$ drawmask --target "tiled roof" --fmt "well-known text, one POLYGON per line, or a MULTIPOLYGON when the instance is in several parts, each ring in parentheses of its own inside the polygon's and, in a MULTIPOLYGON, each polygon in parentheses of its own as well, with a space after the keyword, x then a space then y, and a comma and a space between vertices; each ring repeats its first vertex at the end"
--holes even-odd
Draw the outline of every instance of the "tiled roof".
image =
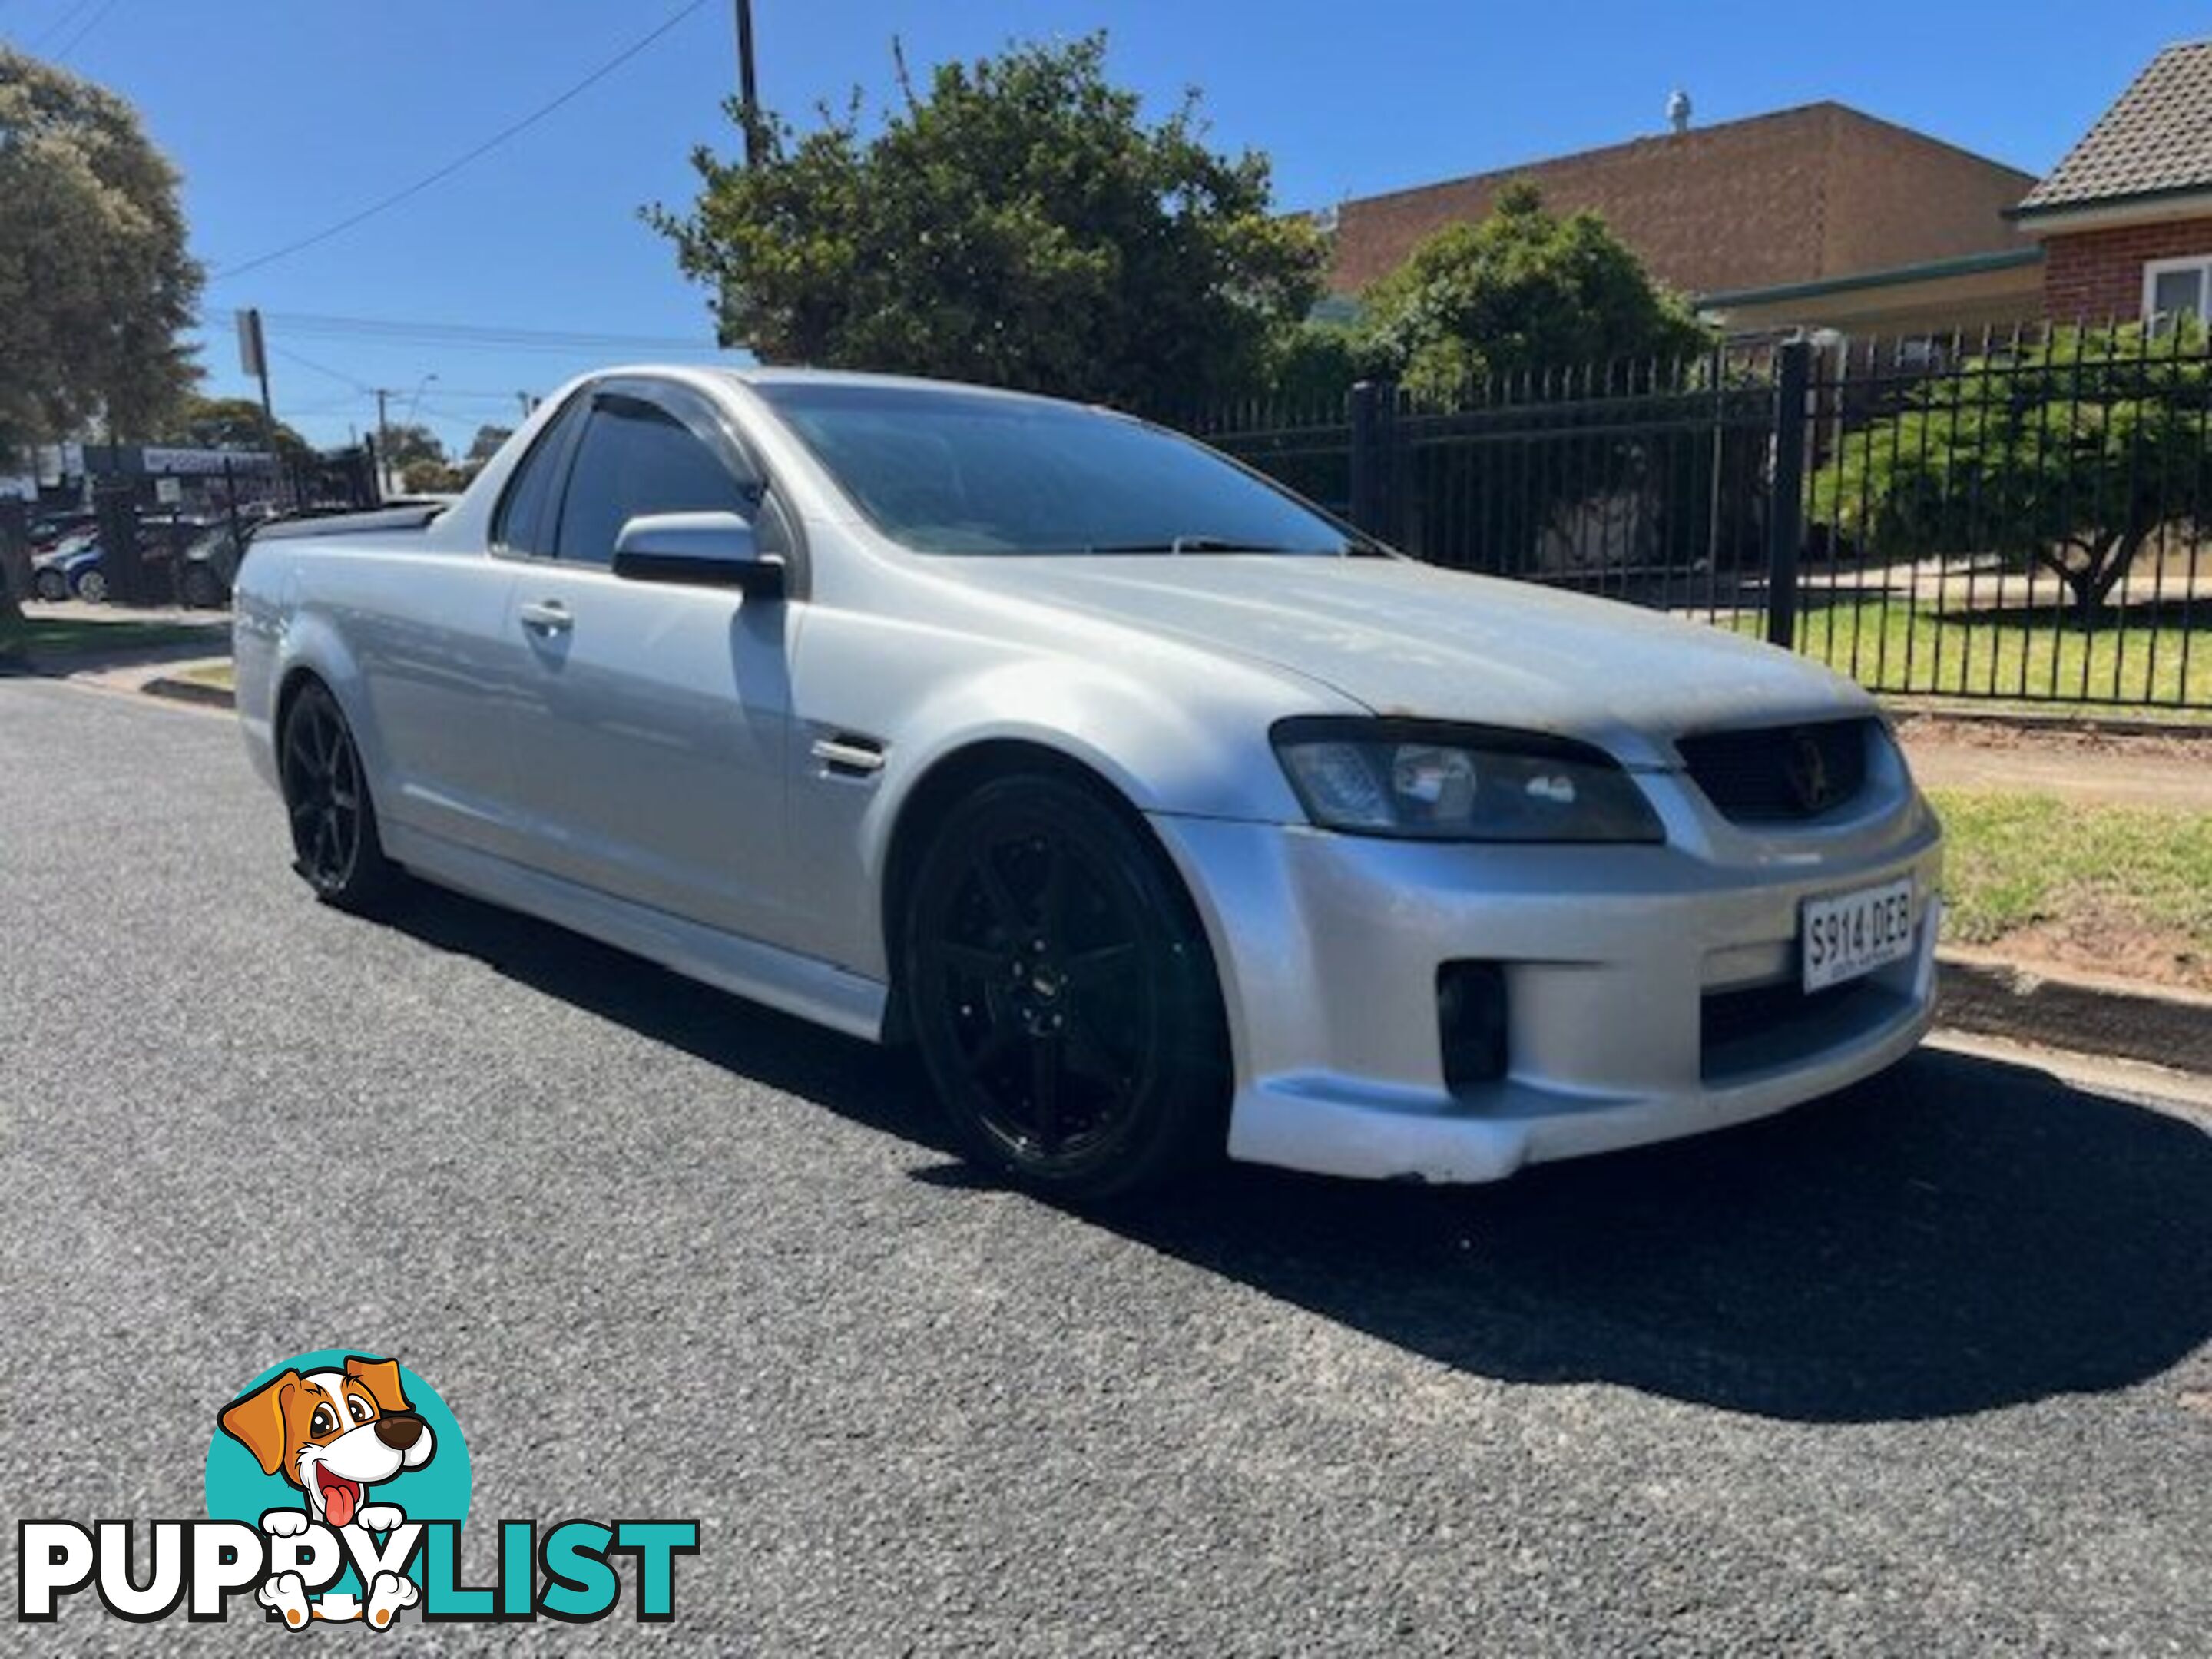
POLYGON ((2212 40, 2170 46, 2160 53, 2089 131, 2021 203, 2018 211, 2026 214, 2195 189, 2212 190, 2212 40))

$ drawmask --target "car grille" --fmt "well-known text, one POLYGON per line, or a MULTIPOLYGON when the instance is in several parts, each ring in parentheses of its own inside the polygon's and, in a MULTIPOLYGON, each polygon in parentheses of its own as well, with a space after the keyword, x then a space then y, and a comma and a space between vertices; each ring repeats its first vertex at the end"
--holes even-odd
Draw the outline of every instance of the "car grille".
POLYGON ((1867 785, 1869 752, 1876 721, 1868 717, 1798 725, 1705 733, 1680 738, 1677 744, 1692 778, 1717 810, 1732 821, 1747 823, 1788 823, 1815 818, 1855 801, 1867 785))
POLYGON ((1864 979, 1805 994, 1795 982, 1706 994, 1701 1006, 1701 1076, 1708 1082, 1739 1077, 1798 1061, 1863 1036, 1908 1010, 1910 1000, 1874 981, 1864 979))

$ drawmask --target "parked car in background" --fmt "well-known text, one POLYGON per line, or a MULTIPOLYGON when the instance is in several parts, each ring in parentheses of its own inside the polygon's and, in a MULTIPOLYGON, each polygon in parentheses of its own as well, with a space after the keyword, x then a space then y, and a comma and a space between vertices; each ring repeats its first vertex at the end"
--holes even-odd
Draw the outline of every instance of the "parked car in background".
POLYGON ((96 526, 96 515, 88 510, 72 509, 63 512, 45 514, 32 520, 28 527, 28 538, 33 555, 52 551, 64 541, 90 532, 96 526))
MULTIPOLYGON (((32 560, 33 595, 48 600, 72 597, 88 602, 103 604, 111 597, 112 582, 106 568, 103 547, 95 530, 88 530, 32 560)), ((137 521, 139 554, 157 595, 165 600, 188 584, 185 561, 216 526, 205 519, 179 514, 147 514, 137 521)), ((219 605, 228 596, 228 576, 225 574, 215 598, 196 602, 219 605)), ((203 594, 210 591, 210 584, 204 580, 193 584, 203 594)))
POLYGON ((1112 412, 973 387, 799 371, 647 368, 586 379, 548 403, 452 508, 263 532, 240 574, 234 631, 238 707, 252 761, 283 798, 300 872, 326 902, 370 908, 405 870, 571 927, 710 982, 869 1040, 910 1039, 969 1152, 1041 1189, 1091 1198, 1143 1187, 1212 1154, 1347 1176, 1455 1182, 1744 1121, 1846 1086, 1906 1054, 1932 1018, 1940 833, 1875 702, 1856 685, 1785 651, 1626 605, 1413 563, 1194 441, 1112 412))
POLYGON ((105 572, 103 553, 96 541, 79 548, 63 561, 59 568, 68 596, 89 603, 105 603, 109 598, 109 584, 105 572))
POLYGON ((42 550, 34 551, 30 561, 32 592, 34 598, 52 602, 66 599, 71 594, 70 569, 88 550, 97 553, 97 538, 88 532, 82 532, 52 541, 42 550))
POLYGON ((244 523, 235 529, 227 523, 208 529, 185 548, 178 570, 178 595, 180 605, 191 608, 216 608, 228 603, 237 569, 254 526, 244 523))

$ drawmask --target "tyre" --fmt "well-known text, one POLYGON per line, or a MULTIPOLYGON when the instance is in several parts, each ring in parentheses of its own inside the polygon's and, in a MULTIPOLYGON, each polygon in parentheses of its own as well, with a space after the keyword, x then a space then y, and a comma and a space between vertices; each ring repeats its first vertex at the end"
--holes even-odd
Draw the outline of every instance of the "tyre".
POLYGON ((47 602, 58 602, 69 598, 68 580, 59 570, 47 567, 35 572, 33 580, 33 590, 36 598, 47 602))
POLYGON ((106 602, 108 597, 108 586, 103 572, 95 566, 82 571, 74 580, 74 592, 76 598, 86 602, 98 604, 106 602))
POLYGON ((354 912, 370 911, 388 896, 398 882, 398 870, 384 856, 368 783, 351 732, 332 694, 319 682, 308 682, 295 697, 284 718, 280 750, 280 776, 295 854, 295 869, 324 902, 354 912))
POLYGON ((922 1060, 955 1134, 973 1158, 1037 1190, 1072 1200, 1101 1200, 1155 1187, 1221 1152, 1230 1071, 1218 986, 1210 953, 1177 878, 1137 821, 1103 791, 1054 775, 1011 776, 986 784, 951 809, 915 869, 903 922, 902 994, 922 1060))
POLYGON ((224 603, 226 592, 221 580, 205 563, 195 561, 187 562, 179 579, 179 595, 181 602, 186 608, 203 609, 218 608, 224 603))

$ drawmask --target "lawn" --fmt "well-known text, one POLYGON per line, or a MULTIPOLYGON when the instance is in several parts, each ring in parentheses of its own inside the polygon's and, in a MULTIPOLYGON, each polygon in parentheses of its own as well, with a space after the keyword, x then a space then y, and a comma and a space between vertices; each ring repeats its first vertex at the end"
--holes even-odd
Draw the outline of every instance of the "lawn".
POLYGON ((10 635, 4 648, 29 656, 87 654, 122 654, 141 648, 188 643, 205 644, 211 652, 228 648, 228 629, 218 622, 203 624, 31 616, 26 617, 20 632, 10 635))
MULTIPOLYGON (((1986 695, 2053 702, 2212 708, 2212 603, 2205 604, 2193 638, 2168 615, 2158 624, 2111 617, 2087 633, 2064 611, 1946 612, 1898 597, 1887 603, 1864 602, 1808 608, 1798 616, 1798 647, 1803 652, 1879 691, 1957 696, 1986 695)), ((1747 614, 1730 619, 1738 630, 1764 636, 1764 618, 1747 614)))
POLYGON ((2098 805, 2046 794, 1939 789, 1930 793, 1946 827, 1946 938, 1954 943, 2004 947, 2008 940, 2032 938, 2038 953, 2079 967, 2212 989, 2212 815, 2183 810, 2098 805))

